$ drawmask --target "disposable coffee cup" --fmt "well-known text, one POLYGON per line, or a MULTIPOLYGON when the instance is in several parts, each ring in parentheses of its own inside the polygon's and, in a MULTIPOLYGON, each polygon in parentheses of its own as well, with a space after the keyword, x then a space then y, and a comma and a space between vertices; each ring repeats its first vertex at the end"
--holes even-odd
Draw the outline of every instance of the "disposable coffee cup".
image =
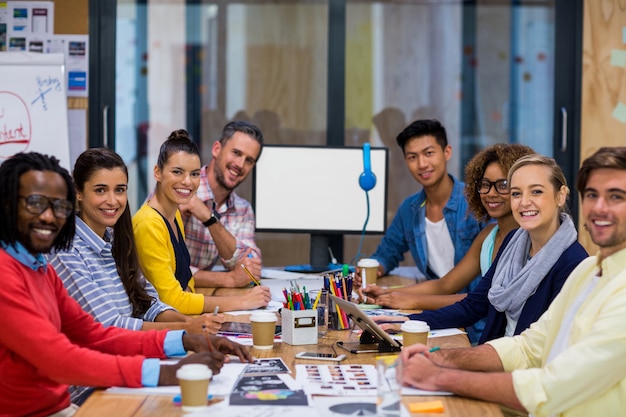
POLYGON ((251 314, 250 319, 252 330, 253 346, 254 348, 263 350, 272 349, 274 340, 275 330, 277 319, 276 314, 270 312, 256 311, 251 314))
POLYGON ((427 344, 428 335, 430 330, 429 326, 426 322, 422 321, 410 320, 402 323, 401 328, 402 333, 403 337, 403 346, 409 346, 416 343, 427 344))
POLYGON ((375 259, 367 258, 363 258, 357 264, 361 271, 362 285, 363 289, 367 286, 376 284, 378 276, 378 272, 379 262, 375 259))
POLYGON ((212 376, 212 372, 208 366, 203 364, 189 364, 181 366, 177 371, 176 375, 181 390, 182 410, 188 412, 201 411, 207 409, 207 399, 209 383, 212 376))

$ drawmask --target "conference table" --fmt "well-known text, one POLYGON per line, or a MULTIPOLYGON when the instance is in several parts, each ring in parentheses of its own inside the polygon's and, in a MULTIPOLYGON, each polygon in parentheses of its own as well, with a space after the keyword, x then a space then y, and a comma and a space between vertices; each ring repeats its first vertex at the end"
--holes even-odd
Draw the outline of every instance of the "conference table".
MULTIPOLYGON (((171 397, 167 396, 141 394, 133 395, 110 393, 104 390, 96 390, 77 412, 76 417, 178 417, 185 416, 180 407, 174 404, 171 397)), ((329 330, 325 338, 320 338, 317 345, 291 345, 284 343, 275 343, 272 350, 260 350, 250 347, 251 354, 257 358, 281 357, 295 376, 296 364, 330 364, 326 362, 294 358, 295 354, 302 351, 308 351, 324 353, 344 353, 347 357, 340 364, 344 365, 357 364, 375 364, 376 358, 381 353, 365 353, 353 354, 335 346, 336 342, 355 343, 359 341, 359 334, 351 330, 329 330)), ((440 400, 445 408, 443 412, 430 414, 412 413, 411 416, 470 417, 502 417, 502 411, 497 404, 454 396, 402 396, 403 404, 440 400)), ((465 333, 429 339, 429 345, 438 346, 443 349, 453 347, 466 347, 470 345, 465 333)), ((397 277, 384 277, 379 283, 385 285, 399 285, 415 282, 397 277)), ((249 321, 249 316, 232 316, 226 315, 227 321, 235 321, 244 322, 249 321)))

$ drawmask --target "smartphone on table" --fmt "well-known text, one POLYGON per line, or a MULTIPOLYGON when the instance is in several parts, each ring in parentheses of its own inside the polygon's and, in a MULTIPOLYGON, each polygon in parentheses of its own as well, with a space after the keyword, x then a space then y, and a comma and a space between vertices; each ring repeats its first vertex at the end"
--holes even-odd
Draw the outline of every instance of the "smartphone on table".
POLYGON ((295 355, 296 358, 305 359, 321 360, 339 362, 345 359, 346 355, 342 354, 328 353, 306 352, 300 352, 295 355))

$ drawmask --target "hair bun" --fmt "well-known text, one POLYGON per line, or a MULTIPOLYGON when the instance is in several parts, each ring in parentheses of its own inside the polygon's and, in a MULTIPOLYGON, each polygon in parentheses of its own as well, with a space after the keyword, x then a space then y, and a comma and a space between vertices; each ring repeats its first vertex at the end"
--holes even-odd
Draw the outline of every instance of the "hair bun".
POLYGON ((179 129, 170 133, 170 134, 167 140, 185 139, 190 140, 192 140, 191 139, 188 132, 184 129, 179 129))

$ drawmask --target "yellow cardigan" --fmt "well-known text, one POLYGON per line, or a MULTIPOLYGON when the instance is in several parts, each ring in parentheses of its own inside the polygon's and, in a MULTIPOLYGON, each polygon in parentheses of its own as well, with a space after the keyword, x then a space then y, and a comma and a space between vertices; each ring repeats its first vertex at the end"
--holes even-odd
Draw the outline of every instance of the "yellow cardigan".
MULTIPOLYGON (((139 261, 142 271, 147 280, 151 282, 156 289, 161 300, 184 314, 202 314, 204 306, 204 295, 194 293, 194 281, 192 277, 188 284, 192 292, 185 291, 175 277, 176 263, 173 246, 167 226, 160 214, 146 204, 144 204, 133 217, 132 221, 134 234, 137 246, 139 261)), ((184 238, 183 222, 179 211, 176 212, 176 219, 184 238)))

